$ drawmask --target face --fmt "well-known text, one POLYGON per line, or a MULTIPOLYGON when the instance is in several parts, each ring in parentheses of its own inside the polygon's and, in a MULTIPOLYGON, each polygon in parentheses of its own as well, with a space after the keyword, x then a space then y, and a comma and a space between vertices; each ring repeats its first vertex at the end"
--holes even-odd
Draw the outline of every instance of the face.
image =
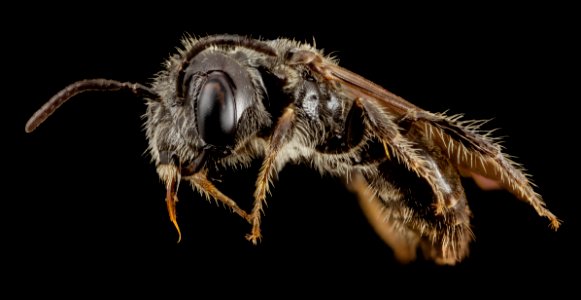
POLYGON ((261 65, 265 63, 263 58, 245 49, 232 49, 228 50, 209 48, 192 57, 189 62, 180 65, 182 57, 173 57, 168 66, 169 70, 158 77, 153 87, 162 97, 162 101, 150 103, 146 114, 151 151, 158 165, 171 164, 177 165, 183 175, 189 175, 198 171, 209 162, 215 162, 229 156, 233 156, 238 148, 245 142, 271 125, 271 119, 266 106, 267 94, 262 75, 258 70, 261 65))

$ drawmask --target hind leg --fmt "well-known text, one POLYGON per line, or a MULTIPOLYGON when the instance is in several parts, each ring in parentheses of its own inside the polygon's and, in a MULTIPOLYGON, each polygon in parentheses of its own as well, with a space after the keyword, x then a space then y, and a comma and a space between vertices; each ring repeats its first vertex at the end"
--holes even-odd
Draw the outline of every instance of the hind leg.
POLYGON ((420 240, 418 235, 408 230, 402 230, 401 226, 397 226, 398 222, 389 216, 393 216, 393 212, 382 203, 380 199, 373 194, 370 190, 367 181, 359 174, 355 174, 352 178, 348 185, 351 190, 356 194, 362 210, 371 225, 380 237, 387 245, 391 247, 397 260, 402 263, 408 263, 416 259, 416 250, 420 240))

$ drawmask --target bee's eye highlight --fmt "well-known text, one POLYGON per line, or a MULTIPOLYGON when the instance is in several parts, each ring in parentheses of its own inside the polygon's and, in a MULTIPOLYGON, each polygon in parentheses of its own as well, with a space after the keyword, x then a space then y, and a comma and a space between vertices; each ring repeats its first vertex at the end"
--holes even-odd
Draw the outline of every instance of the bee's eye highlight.
POLYGON ((234 141, 236 125, 236 110, 235 99, 233 89, 235 89, 231 79, 225 72, 215 71, 209 74, 202 86, 197 101, 196 118, 199 137, 207 144, 222 147, 233 145, 234 141))

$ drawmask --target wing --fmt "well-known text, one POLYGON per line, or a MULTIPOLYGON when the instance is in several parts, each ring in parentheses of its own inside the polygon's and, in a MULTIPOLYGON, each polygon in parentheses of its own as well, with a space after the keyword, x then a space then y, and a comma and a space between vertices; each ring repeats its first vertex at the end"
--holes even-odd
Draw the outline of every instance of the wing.
MULTIPOLYGON (((368 80, 339 66, 317 53, 307 50, 295 51, 289 59, 289 64, 303 64, 316 74, 340 87, 343 92, 362 106, 375 130, 381 134, 382 122, 390 120, 408 126, 412 126, 426 138, 430 140, 441 149, 441 152, 447 154, 449 160, 460 173, 472 177, 482 186, 487 182, 504 188, 520 199, 529 203, 539 215, 548 218, 553 229, 558 229, 560 222, 557 217, 547 209, 540 195, 534 191, 533 185, 521 167, 502 152, 502 148, 495 140, 479 130, 480 122, 461 121, 458 116, 449 117, 442 114, 436 114, 423 110, 368 80), (383 120, 377 119, 383 116, 387 116, 383 120)), ((426 179, 432 186, 437 196, 439 192, 438 182, 430 178, 436 170, 429 170, 429 163, 424 166, 419 156, 420 165, 414 166, 407 166, 426 179), (428 168, 423 173, 416 168, 428 168)), ((412 149, 414 140, 403 139, 399 140, 387 137, 382 141, 392 147, 398 147, 388 142, 399 142, 411 143, 412 149)), ((405 139, 405 130, 400 130, 405 139)))

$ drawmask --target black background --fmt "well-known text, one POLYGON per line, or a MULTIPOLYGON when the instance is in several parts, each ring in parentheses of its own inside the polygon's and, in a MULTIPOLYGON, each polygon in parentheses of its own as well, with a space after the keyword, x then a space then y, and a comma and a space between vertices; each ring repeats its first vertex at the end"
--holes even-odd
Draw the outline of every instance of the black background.
MULTIPOLYGON (((501 287, 518 294, 533 290, 564 291, 569 287, 568 271, 576 272, 580 260, 573 242, 578 235, 578 163, 575 142, 578 121, 571 106, 580 98, 565 91, 579 82, 572 42, 579 37, 564 8, 529 7, 417 7, 411 10, 358 5, 337 13, 296 3, 261 14, 252 4, 241 7, 208 3, 204 6, 150 6, 147 13, 104 6, 34 16, 26 10, 16 12, 18 21, 5 24, 5 91, 3 115, 8 134, 3 203, 5 249, 9 250, 4 263, 11 279, 46 292, 67 293, 72 285, 90 292, 112 292, 116 287, 131 292, 165 287, 195 295, 207 290, 273 295, 304 291, 309 286, 315 294, 351 290, 377 293, 388 298, 393 293, 452 295, 466 285, 474 292, 495 294, 501 287), (287 37, 309 42, 315 39, 318 47, 338 57, 343 65, 427 110, 463 113, 470 119, 493 119, 486 128, 500 128, 496 135, 506 136, 504 146, 528 169, 550 209, 565 222, 557 233, 550 231, 547 220, 537 217, 533 209, 504 191, 482 192, 470 181, 464 182, 473 214, 473 229, 476 237, 467 260, 454 267, 439 267, 423 260, 404 266, 395 261, 389 248, 374 234, 353 197, 336 179, 321 176, 304 166, 288 166, 280 175, 268 203, 263 224, 264 242, 254 247, 243 238, 251 228, 228 210, 204 200, 183 183, 177 212, 184 238, 180 244, 165 211, 164 189, 147 154, 141 116, 145 110, 143 101, 125 93, 81 95, 64 106, 33 134, 24 134, 24 122, 44 102, 69 83, 86 78, 105 78, 146 83, 162 68, 161 63, 174 51, 184 33, 199 34, 234 33, 266 38, 287 37)), ((253 173, 229 177, 228 192, 242 203, 252 193, 253 173)))

